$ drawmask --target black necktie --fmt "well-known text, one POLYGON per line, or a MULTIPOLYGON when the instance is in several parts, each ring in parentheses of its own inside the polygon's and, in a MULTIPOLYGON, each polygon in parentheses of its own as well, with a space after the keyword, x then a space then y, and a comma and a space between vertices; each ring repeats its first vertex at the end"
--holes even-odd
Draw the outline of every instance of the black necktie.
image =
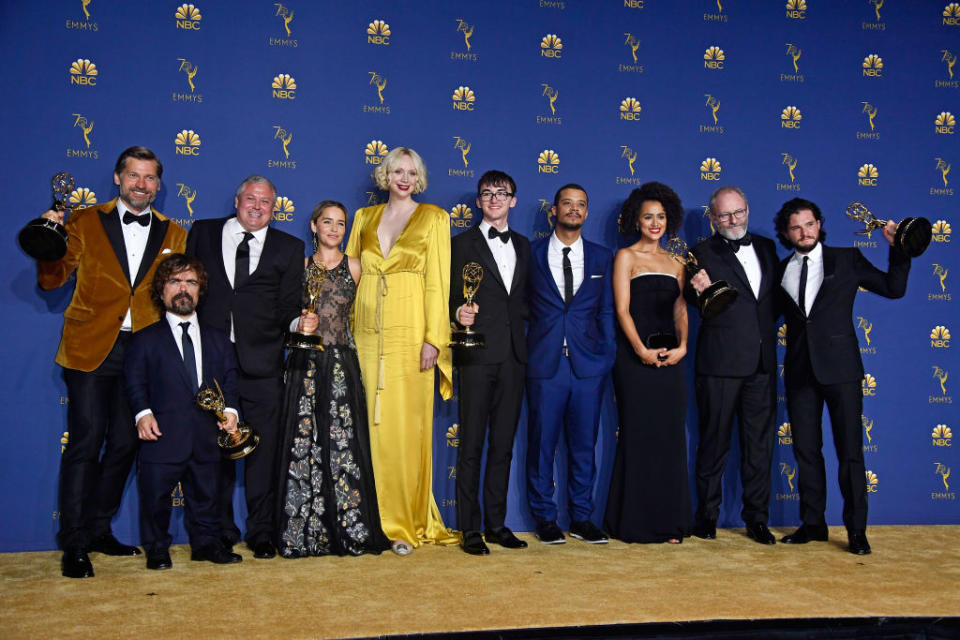
POLYGON ((738 252, 741 246, 748 246, 752 244, 752 239, 749 233, 746 233, 742 238, 735 240, 730 239, 726 239, 734 253, 738 252))
POLYGON ((249 278, 250 252, 249 247, 249 243, 253 236, 252 232, 243 231, 243 239, 239 244, 236 251, 235 265, 234 290, 238 289, 246 283, 249 278))
POLYGON ((196 358, 192 339, 188 333, 190 322, 181 322, 182 334, 181 340, 182 344, 184 366, 189 380, 190 380, 192 390, 195 394, 198 390, 198 375, 196 363, 196 358))
POLYGON ((149 226, 151 214, 149 212, 139 215, 134 214, 127 210, 122 217, 122 222, 125 224, 131 224, 135 222, 145 227, 149 226))
POLYGON ((509 230, 505 230, 501 232, 491 226, 488 230, 488 238, 492 240, 493 239, 498 238, 505 244, 509 241, 510 235, 509 230))
POLYGON ((805 306, 805 292, 808 275, 808 257, 804 255, 800 275, 798 293, 798 305, 805 317, 808 314, 805 306))
POLYGON ((571 249, 570 247, 564 247, 562 251, 563 253, 563 261, 562 261, 564 280, 564 300, 566 305, 569 305, 573 297, 573 275, 572 264, 569 257, 571 249))

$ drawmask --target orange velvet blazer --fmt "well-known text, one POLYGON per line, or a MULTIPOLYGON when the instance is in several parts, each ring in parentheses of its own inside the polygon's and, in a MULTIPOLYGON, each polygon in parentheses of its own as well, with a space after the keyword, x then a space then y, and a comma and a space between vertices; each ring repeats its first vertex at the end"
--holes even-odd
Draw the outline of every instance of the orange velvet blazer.
POLYGON ((152 279, 158 262, 170 253, 185 251, 186 230, 155 210, 144 255, 138 273, 129 275, 121 225, 115 200, 73 212, 66 217, 65 226, 69 236, 67 254, 59 261, 37 261, 38 281, 40 287, 47 290, 62 286, 76 272, 76 287, 71 301, 64 313, 64 324, 56 362, 66 368, 87 371, 95 370, 110 353, 120 331, 127 309, 131 309, 133 331, 137 331, 157 321, 160 313, 151 300, 152 279))

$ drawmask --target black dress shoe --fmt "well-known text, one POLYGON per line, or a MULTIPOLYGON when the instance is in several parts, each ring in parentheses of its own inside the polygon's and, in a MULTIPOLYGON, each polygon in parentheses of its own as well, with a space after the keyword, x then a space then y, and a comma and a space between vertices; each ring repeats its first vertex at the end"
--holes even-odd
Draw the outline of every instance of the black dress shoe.
POLYGON ((208 561, 217 564, 230 564, 242 562, 242 557, 235 553, 228 551, 218 544, 193 550, 191 551, 191 561, 208 561))
POLYGON ((758 543, 768 545, 773 545, 776 541, 774 536, 769 530, 765 523, 753 523, 747 525, 746 530, 747 536, 758 543))
POLYGON ((92 565, 86 552, 78 549, 65 550, 62 557, 62 576, 70 578, 85 578, 94 577, 94 573, 92 565))
POLYGON ((609 541, 608 535, 590 521, 586 521, 572 522, 569 530, 571 537, 581 540, 589 544, 607 544, 609 541))
POLYGON ((111 556, 135 556, 141 554, 141 550, 135 546, 125 545, 119 542, 111 533, 100 535, 89 544, 88 550, 105 554, 111 556))
POLYGON ((555 521, 539 521, 536 527, 535 535, 542 543, 551 545, 556 544, 564 544, 566 540, 561 530, 558 526, 555 521))
POLYGON ((270 559, 275 557, 276 553, 275 549, 272 543, 268 541, 260 541, 255 543, 250 547, 254 553, 254 557, 258 559, 270 559))
POLYGON ((848 530, 848 543, 849 541, 848 551, 857 555, 865 555, 871 553, 871 548, 864 531, 860 530, 858 531, 848 530))
POLYGON ((506 548, 515 549, 525 548, 528 546, 527 542, 519 539, 515 535, 508 527, 502 527, 498 529, 489 529, 485 531, 484 536, 487 542, 498 544, 506 548))
POLYGON ((237 540, 230 536, 224 535, 219 539, 222 546, 228 551, 232 551, 233 546, 236 544, 237 540))
POLYGON ((463 533, 463 539, 461 545, 462 549, 467 553, 473 555, 488 555, 490 552, 481 535, 478 531, 469 531, 463 533))
POLYGON ((826 527, 814 526, 803 524, 796 531, 783 537, 781 541, 788 544, 805 544, 811 541, 828 541, 828 531, 826 527))
POLYGON ((692 531, 692 535, 702 539, 712 540, 716 538, 716 521, 698 521, 692 531))
POLYGON ((150 570, 166 570, 172 568, 172 562, 168 550, 164 549, 159 551, 149 551, 147 554, 146 567, 150 570))

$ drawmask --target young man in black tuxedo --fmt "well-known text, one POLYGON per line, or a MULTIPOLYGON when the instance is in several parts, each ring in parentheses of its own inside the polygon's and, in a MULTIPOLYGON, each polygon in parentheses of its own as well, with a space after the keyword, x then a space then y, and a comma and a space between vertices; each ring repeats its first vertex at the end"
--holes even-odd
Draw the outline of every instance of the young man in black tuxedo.
POLYGON ((911 259, 894 245, 896 226, 891 220, 883 229, 884 238, 891 244, 887 274, 874 267, 857 248, 836 248, 824 246, 823 216, 815 203, 797 197, 785 203, 774 219, 781 243, 795 251, 778 266, 778 280, 787 329, 787 348, 783 364, 794 451, 797 462, 801 525, 795 532, 783 538, 783 542, 797 545, 829 537, 825 518, 826 484, 822 446, 822 418, 824 402, 828 408, 839 465, 838 476, 844 503, 843 521, 848 533, 849 551, 860 556, 871 551, 865 532, 867 520, 867 494, 862 442, 862 380, 864 372, 851 311, 859 287, 891 299, 904 296, 911 259))
POLYGON ((476 203, 483 213, 483 219, 478 225, 451 240, 451 316, 461 327, 470 327, 485 337, 485 348, 454 349, 454 361, 459 373, 460 440, 457 465, 457 507, 459 528, 463 531, 462 549, 469 554, 485 555, 490 552, 483 539, 510 548, 525 548, 527 543, 517 538, 505 525, 507 495, 514 439, 522 403, 527 355, 524 325, 527 314, 526 291, 530 252, 528 239, 508 228, 508 214, 516 204, 516 183, 506 172, 487 171, 479 180, 476 203), (463 267, 470 262, 476 262, 483 267, 483 278, 471 305, 466 305, 463 289, 463 267), (483 519, 479 499, 481 460, 485 440, 489 441, 483 485, 483 519), (484 521, 487 527, 481 536, 481 526, 484 521))
MULTIPOLYGON (((242 182, 235 195, 236 215, 226 218, 194 221, 187 239, 186 252, 201 259, 209 274, 208 293, 197 310, 202 321, 226 332, 234 344, 239 367, 238 384, 241 413, 260 435, 259 447, 244 459, 247 516, 245 540, 257 559, 274 558, 276 482, 275 458, 279 435, 284 340, 287 330, 297 329, 301 314, 301 293, 304 264, 304 244, 300 239, 270 227, 276 195, 276 187, 264 176, 252 175, 242 182)), ((232 502, 235 479, 235 461, 224 460, 220 500, 222 536, 224 544, 231 545, 239 539, 240 532, 234 521, 232 502)))
POLYGON ((172 253, 158 265, 152 286, 152 298, 162 313, 160 321, 135 334, 130 342, 125 363, 126 388, 135 417, 137 434, 142 442, 139 455, 138 484, 140 503, 140 531, 149 570, 171 569, 169 524, 171 511, 171 494, 179 481, 185 498, 185 520, 192 550, 191 560, 228 564, 240 562, 242 558, 224 548, 220 540, 220 520, 218 510, 218 489, 220 474, 220 453, 217 443, 217 427, 231 433, 237 430, 237 367, 232 345, 224 332, 199 324, 195 309, 207 286, 207 275, 200 259, 172 253), (195 401, 198 389, 217 386, 224 390, 225 420, 219 423, 212 413, 201 409, 195 401))

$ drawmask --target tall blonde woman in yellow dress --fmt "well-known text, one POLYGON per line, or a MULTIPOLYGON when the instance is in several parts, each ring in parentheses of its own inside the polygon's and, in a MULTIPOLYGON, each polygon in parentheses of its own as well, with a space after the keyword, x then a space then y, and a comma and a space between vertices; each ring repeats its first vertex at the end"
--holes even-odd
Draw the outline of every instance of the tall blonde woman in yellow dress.
POLYGON ((432 444, 435 368, 439 370, 441 395, 445 401, 452 395, 452 357, 449 349, 450 329, 448 310, 450 262, 450 235, 448 214, 436 205, 416 203, 413 196, 427 189, 426 169, 419 155, 411 149, 400 147, 393 149, 373 173, 378 187, 389 192, 387 203, 356 211, 346 253, 361 260, 362 275, 355 300, 352 324, 367 400, 372 458, 382 525, 397 554, 406 555, 422 543, 455 544, 458 538, 444 526, 432 492, 432 444))

